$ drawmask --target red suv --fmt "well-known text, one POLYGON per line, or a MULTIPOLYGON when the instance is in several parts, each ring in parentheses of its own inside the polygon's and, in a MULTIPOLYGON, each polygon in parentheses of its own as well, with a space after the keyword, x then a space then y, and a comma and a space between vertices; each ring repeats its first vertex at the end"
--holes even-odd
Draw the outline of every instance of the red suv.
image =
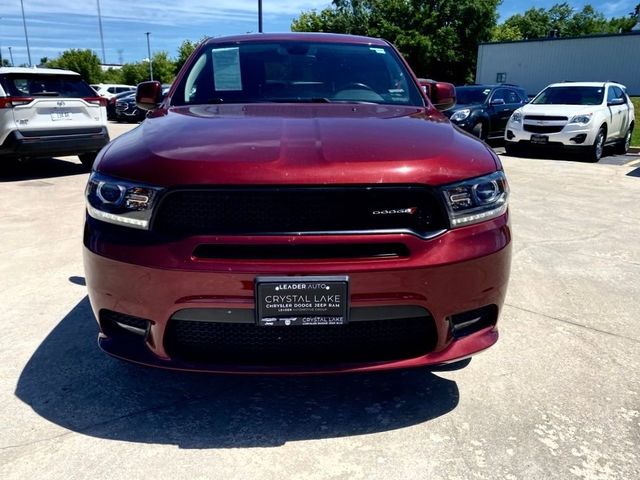
MULTIPOLYGON (((137 106, 152 111, 142 125, 110 143, 99 155, 86 188, 87 214, 84 235, 84 259, 90 300, 100 326, 99 345, 112 356, 147 365, 195 371, 288 373, 365 371, 442 364, 458 361, 491 346, 499 338, 496 324, 505 296, 509 276, 511 236, 507 210, 508 186, 498 157, 483 143, 457 129, 432 105, 401 55, 385 40, 333 34, 262 34, 210 39, 199 46, 184 66, 166 97, 161 101, 161 85, 152 81, 138 86, 137 106)), ((454 101, 451 85, 435 83, 430 92, 441 109, 454 101)))

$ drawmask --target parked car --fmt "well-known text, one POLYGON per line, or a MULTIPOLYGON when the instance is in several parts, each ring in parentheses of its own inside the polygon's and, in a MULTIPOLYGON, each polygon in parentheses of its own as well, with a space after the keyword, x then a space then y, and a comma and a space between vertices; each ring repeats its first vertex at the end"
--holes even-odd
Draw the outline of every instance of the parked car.
POLYGON ((445 112, 452 122, 461 128, 484 140, 503 137, 507 121, 515 110, 523 106, 528 100, 525 90, 515 85, 504 84, 484 85, 462 86, 456 87, 456 97, 457 102, 455 108, 450 109, 445 112))
MULTIPOLYGON (((136 96, 135 92, 133 92, 117 100, 115 106, 115 112, 114 116, 117 121, 122 122, 142 122, 146 117, 148 111, 138 108, 136 101, 136 96)), ((170 88, 170 85, 163 85, 162 90, 162 96, 166 95, 170 88)))
MULTIPOLYGON (((385 40, 347 35, 291 33, 212 38, 200 45, 183 67, 165 100, 158 81, 138 85, 137 106, 151 112, 139 127, 117 138, 100 155, 86 187, 87 213, 84 234, 84 260, 89 297, 100 327, 99 344, 107 353, 119 358, 153 366, 194 371, 287 373, 368 371, 449 363, 464 359, 493 345, 498 339, 497 322, 508 284, 511 249, 507 182, 499 159, 487 145, 459 131, 430 102, 399 52, 385 40)), ((431 89, 440 104, 450 104, 455 93, 452 85, 436 83, 431 89)))
POLYGON ((618 153, 625 153, 629 150, 635 119, 634 107, 626 92, 626 86, 613 82, 563 82, 549 85, 534 98, 531 103, 515 111, 511 117, 505 136, 505 147, 508 154, 515 154, 530 147, 546 146, 583 151, 590 161, 597 162, 602 156, 605 146, 614 145, 618 153))
POLYGON ((76 72, 56 69, 7 67, 0 69, 0 160, 40 157, 49 157, 53 155, 78 155, 83 164, 90 166, 99 150, 109 142, 106 114, 105 99, 97 96, 76 72))
POLYGON ((124 92, 119 93, 113 96, 108 100, 107 107, 107 118, 110 120, 117 120, 116 113, 116 102, 124 98, 133 95, 135 98, 135 90, 129 90, 124 92))
POLYGON ((135 92, 136 87, 131 85, 115 84, 92 84, 91 86, 99 95, 109 99, 118 94, 126 92, 135 92))

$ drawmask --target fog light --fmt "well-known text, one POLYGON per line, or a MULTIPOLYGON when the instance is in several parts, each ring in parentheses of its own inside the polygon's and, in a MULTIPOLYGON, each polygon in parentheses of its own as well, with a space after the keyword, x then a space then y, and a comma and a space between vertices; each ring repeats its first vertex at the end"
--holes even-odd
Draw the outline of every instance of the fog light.
POLYGON ((516 136, 514 134, 511 130, 507 130, 507 139, 511 140, 512 139, 516 136))
POLYGON ((454 338, 460 338, 476 332, 484 328, 495 325, 497 321, 498 310, 496 305, 489 305, 487 306, 453 315, 449 318, 451 333, 454 338))
POLYGON ((587 134, 580 134, 570 139, 570 141, 574 142, 577 144, 583 144, 586 139, 587 134))

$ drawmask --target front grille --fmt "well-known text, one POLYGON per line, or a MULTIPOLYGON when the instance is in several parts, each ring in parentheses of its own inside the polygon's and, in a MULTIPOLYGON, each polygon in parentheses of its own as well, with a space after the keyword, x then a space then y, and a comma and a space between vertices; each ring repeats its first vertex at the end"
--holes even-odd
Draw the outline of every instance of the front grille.
POLYGON ((533 133, 545 134, 556 133, 560 132, 564 126, 562 125, 534 125, 524 124, 524 130, 533 133))
POLYGON ((339 187, 259 187, 213 188, 171 191, 161 200, 152 228, 158 232, 187 235, 202 234, 240 234, 311 233, 407 229, 422 234, 446 228, 447 224, 443 211, 434 193, 429 188, 418 186, 396 186, 390 187, 368 186, 358 187, 346 186, 339 187), (413 209, 413 214, 393 212, 401 209, 413 209))
POLYGON ((274 365, 344 363, 398 360, 420 356, 430 352, 435 347, 437 336, 432 317, 418 317, 385 320, 355 321, 345 325, 277 327, 260 327, 252 323, 228 323, 171 319, 166 329, 164 344, 166 351, 172 358, 186 361, 212 363, 231 363, 241 365, 274 365))
POLYGON ((526 120, 547 121, 568 121, 568 117, 562 116, 555 116, 535 115, 525 115, 524 119, 526 120))

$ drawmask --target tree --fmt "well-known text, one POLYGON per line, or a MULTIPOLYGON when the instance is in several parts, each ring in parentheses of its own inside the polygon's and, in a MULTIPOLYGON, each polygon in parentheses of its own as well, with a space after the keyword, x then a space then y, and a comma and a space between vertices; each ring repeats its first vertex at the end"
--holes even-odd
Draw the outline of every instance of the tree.
POLYGON ((58 68, 70 70, 79 73, 86 82, 91 83, 99 83, 102 78, 102 72, 99 59, 94 52, 88 49, 83 50, 79 49, 72 49, 63 52, 58 58, 47 62, 46 66, 52 68, 58 68))
POLYGON ((169 57, 168 52, 164 51, 161 51, 154 54, 152 58, 153 66, 153 74, 154 80, 160 81, 162 83, 168 83, 172 82, 175 76, 175 64, 169 57))
POLYGON ((419 76, 431 77, 460 83, 472 80, 474 75, 478 43, 489 39, 497 18, 497 10, 500 0, 444 0, 437 2, 426 0, 334 0, 331 6, 320 11, 302 12, 300 16, 292 21, 292 31, 313 31, 356 34, 384 38, 395 44, 419 76))
POLYGON ((574 10, 567 2, 552 5, 547 11, 543 8, 531 8, 522 14, 514 14, 493 30, 492 37, 494 41, 527 39, 548 37, 551 33, 560 37, 578 36, 602 33, 615 33, 631 31, 636 21, 633 13, 626 17, 608 19, 591 5, 587 4, 580 10, 574 10))
POLYGON ((102 79, 102 83, 122 84, 127 82, 124 81, 123 74, 121 69, 110 68, 103 72, 102 79))

